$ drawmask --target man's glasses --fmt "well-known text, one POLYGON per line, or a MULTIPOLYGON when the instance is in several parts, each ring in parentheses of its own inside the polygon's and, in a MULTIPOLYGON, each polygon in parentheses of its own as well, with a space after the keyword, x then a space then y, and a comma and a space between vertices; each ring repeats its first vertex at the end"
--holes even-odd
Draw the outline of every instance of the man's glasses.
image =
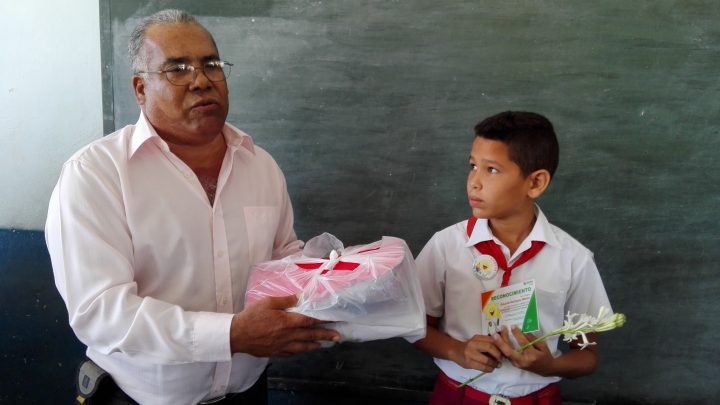
POLYGON ((217 60, 204 63, 200 69, 190 64, 181 64, 173 65, 158 71, 140 71, 136 73, 147 73, 164 74, 169 82, 175 85, 184 86, 193 82, 196 78, 199 70, 203 72, 209 81, 214 82, 218 82, 225 81, 230 74, 232 63, 224 61, 217 60))

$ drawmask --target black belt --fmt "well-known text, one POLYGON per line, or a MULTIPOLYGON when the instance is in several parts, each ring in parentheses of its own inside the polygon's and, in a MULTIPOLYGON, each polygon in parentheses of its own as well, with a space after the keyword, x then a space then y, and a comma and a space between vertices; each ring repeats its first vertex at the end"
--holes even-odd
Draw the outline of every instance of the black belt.
POLYGON ((246 391, 239 393, 230 393, 220 397, 200 402, 199 405, 239 405, 252 404, 267 405, 268 401, 267 396, 267 368, 265 370, 254 384, 246 391))
MULTIPOLYGON (((137 405, 139 404, 121 390, 110 376, 106 375, 101 380, 90 395, 78 395, 75 403, 83 405, 137 405)), ((259 378, 248 390, 238 393, 230 393, 220 397, 200 402, 200 404, 227 405, 239 405, 252 404, 267 405, 268 401, 267 396, 267 370, 266 368, 259 378)), ((87 376, 81 374, 79 377, 79 388, 83 387, 82 386, 84 380, 87 386, 87 376)), ((79 373, 83 373, 87 366, 81 366, 79 373)))

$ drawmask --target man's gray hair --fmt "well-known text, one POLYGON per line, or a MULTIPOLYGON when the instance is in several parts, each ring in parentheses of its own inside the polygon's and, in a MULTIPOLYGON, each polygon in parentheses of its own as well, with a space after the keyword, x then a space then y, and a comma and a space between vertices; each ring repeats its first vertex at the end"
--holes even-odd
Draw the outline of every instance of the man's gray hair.
MULTIPOLYGON (((206 30, 196 19, 195 17, 186 11, 174 9, 167 9, 155 13, 143 19, 137 26, 131 34, 128 46, 128 50, 130 62, 133 73, 136 73, 148 70, 147 61, 147 57, 143 49, 146 33, 151 26, 158 25, 180 24, 185 23, 190 24, 194 24, 206 30)), ((208 33, 212 39, 213 36, 208 33)))

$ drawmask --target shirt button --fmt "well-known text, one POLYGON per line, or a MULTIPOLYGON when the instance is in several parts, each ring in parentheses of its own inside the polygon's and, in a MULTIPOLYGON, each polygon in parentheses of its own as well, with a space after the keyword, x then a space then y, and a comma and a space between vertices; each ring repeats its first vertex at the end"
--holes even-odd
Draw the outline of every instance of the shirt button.
POLYGON ((224 251, 221 250, 216 253, 216 254, 218 258, 222 258, 224 255, 224 251))

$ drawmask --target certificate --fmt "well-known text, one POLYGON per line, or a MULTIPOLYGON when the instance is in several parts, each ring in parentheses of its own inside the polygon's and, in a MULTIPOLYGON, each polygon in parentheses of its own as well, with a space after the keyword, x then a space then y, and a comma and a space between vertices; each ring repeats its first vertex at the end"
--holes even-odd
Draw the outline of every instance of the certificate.
POLYGON ((534 279, 500 288, 483 292, 481 296, 482 320, 481 333, 488 336, 500 332, 502 326, 510 327, 514 325, 519 327, 525 333, 538 331, 539 327, 534 279))

